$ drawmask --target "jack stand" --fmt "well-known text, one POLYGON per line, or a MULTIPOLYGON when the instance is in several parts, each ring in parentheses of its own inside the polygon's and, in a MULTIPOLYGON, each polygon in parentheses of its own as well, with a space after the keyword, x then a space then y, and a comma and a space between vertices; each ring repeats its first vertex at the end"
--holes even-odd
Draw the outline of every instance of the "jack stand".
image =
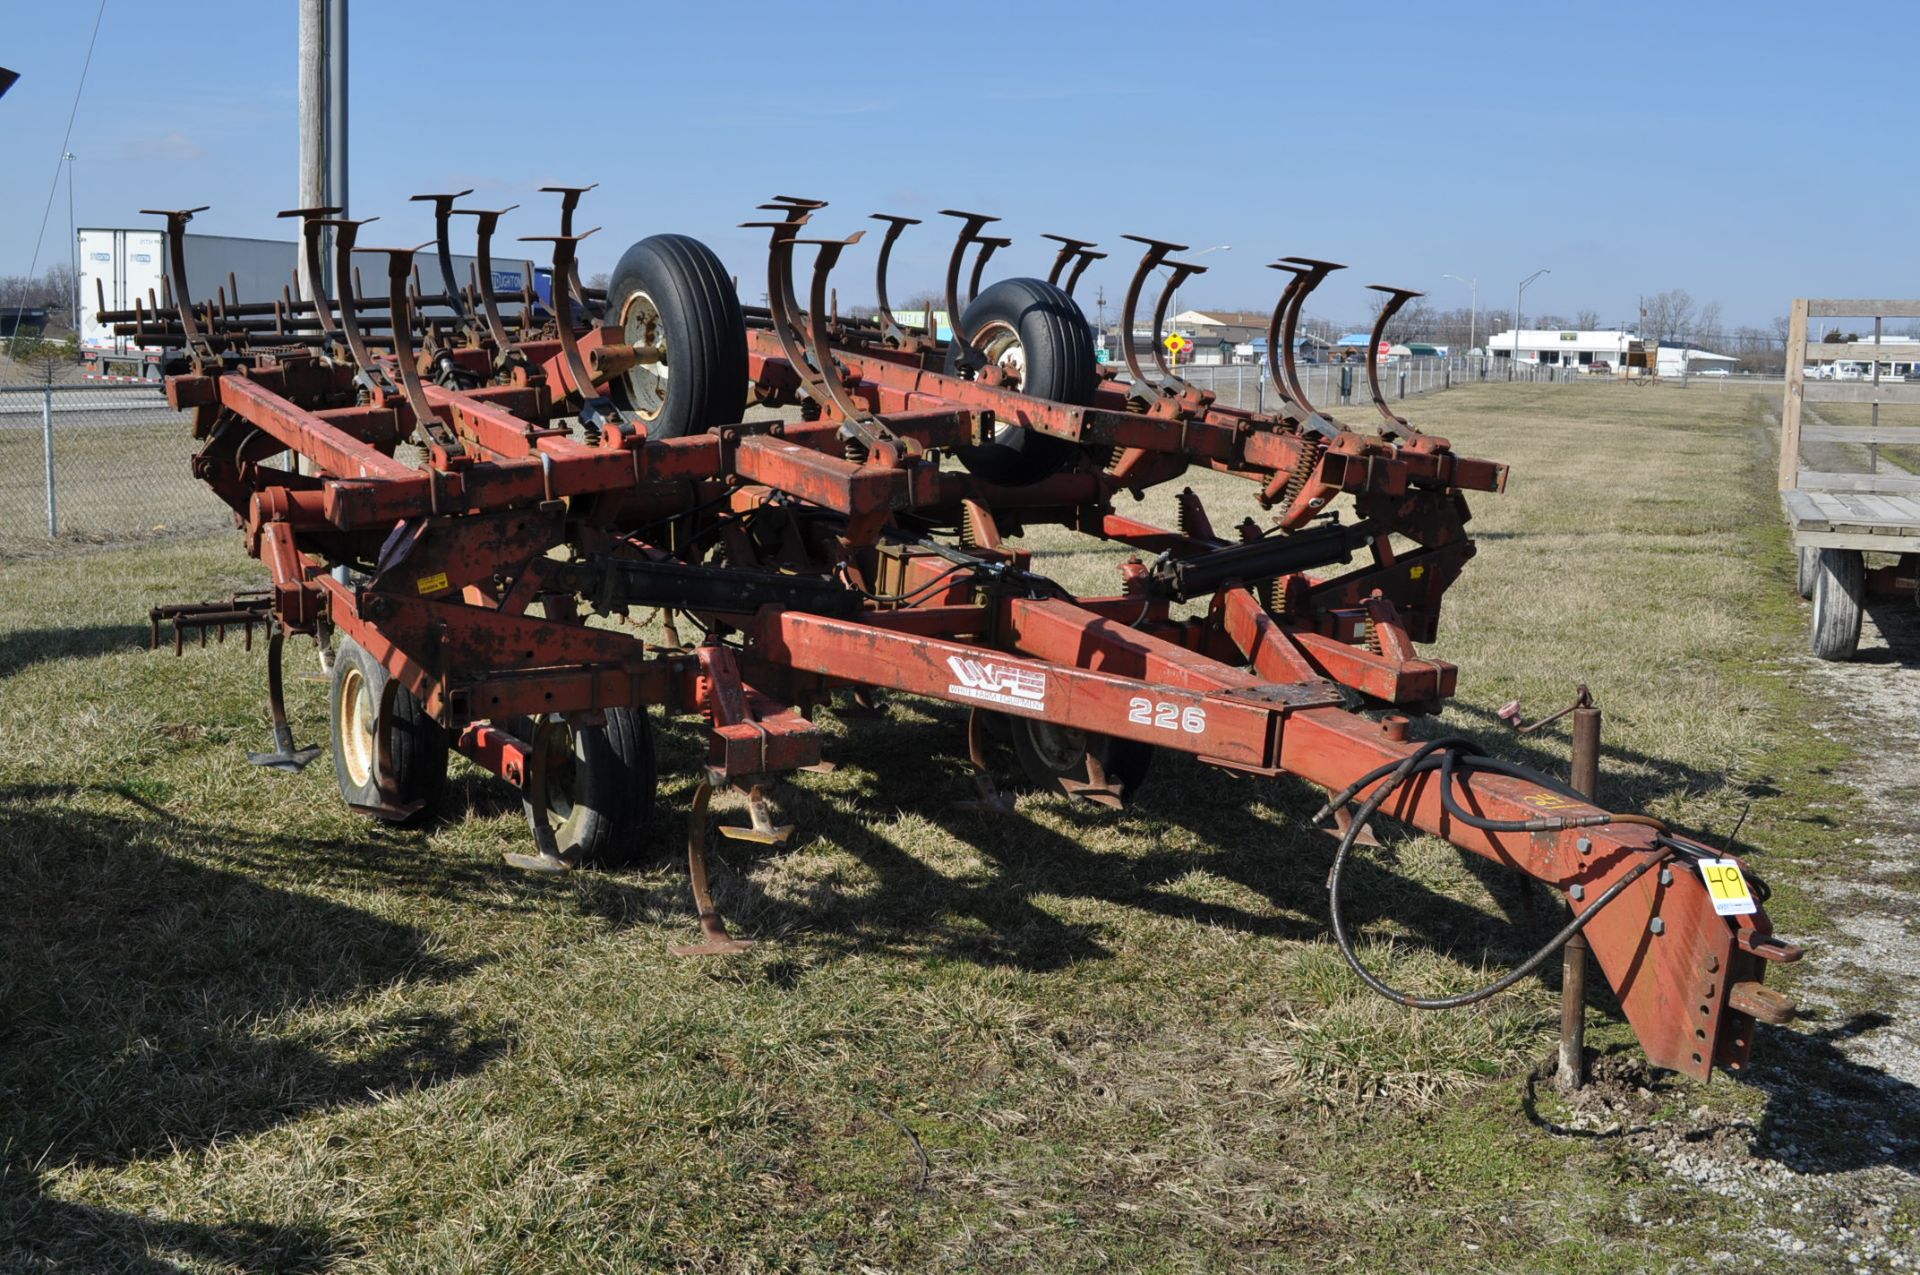
MULTIPOLYGON (((1586 1082, 1584 1038, 1585 990, 1589 945, 1583 933, 1576 933, 1563 948, 1563 981, 1561 1003, 1561 1029, 1556 1072, 1556 1086, 1563 1092, 1577 1092, 1586 1082)), ((1597 794, 1602 715, 1585 686, 1581 686, 1573 712, 1571 786, 1592 802, 1597 794)))
POLYGON ((703 938, 700 943, 674 946, 670 949, 676 956, 731 955, 743 952, 754 945, 752 940, 735 939, 730 935, 711 897, 704 852, 706 836, 706 814, 713 785, 703 781, 695 792, 688 824, 688 856, 690 881, 703 938))

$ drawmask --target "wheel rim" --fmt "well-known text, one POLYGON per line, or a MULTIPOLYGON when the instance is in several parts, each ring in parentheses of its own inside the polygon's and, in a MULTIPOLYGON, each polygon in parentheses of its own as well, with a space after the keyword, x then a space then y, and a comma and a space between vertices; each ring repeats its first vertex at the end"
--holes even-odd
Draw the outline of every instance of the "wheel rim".
POLYGON ((1029 741, 1042 764, 1055 774, 1070 774, 1084 769, 1087 746, 1087 738, 1084 731, 1074 728, 1057 726, 1046 721, 1030 721, 1026 723, 1029 741))
POLYGON ((648 293, 636 290, 626 298, 621 315, 624 338, 629 345, 656 347, 660 352, 658 362, 634 365, 625 375, 631 411, 648 421, 658 418, 665 408, 669 390, 670 367, 666 333, 659 309, 648 293))
POLYGON ((356 788, 370 784, 374 772, 375 739, 378 717, 377 707, 373 702, 370 685, 359 667, 348 667, 343 674, 339 703, 339 720, 336 724, 344 764, 350 781, 356 788))
POLYGON ((1024 381, 1026 369, 1026 353, 1018 332, 1011 324, 1001 320, 987 322, 973 337, 972 343, 985 357, 988 363, 999 368, 1010 387, 1018 389, 1024 381))

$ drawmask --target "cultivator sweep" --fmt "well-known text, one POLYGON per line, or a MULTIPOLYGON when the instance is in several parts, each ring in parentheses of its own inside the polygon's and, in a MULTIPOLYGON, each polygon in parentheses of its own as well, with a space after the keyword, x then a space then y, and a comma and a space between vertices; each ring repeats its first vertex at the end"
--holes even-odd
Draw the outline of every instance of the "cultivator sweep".
MULTIPOLYGON (((260 306, 193 302, 179 245, 191 211, 169 213, 172 313, 104 316, 187 351, 166 392, 203 442, 193 469, 226 503, 272 578, 266 598, 209 607, 204 616, 271 615, 270 689, 277 748, 261 764, 301 766, 280 696, 282 634, 330 639, 332 750, 342 792, 364 814, 404 821, 432 805, 451 746, 522 793, 535 848, 514 863, 544 872, 620 862, 638 850, 655 791, 648 710, 703 717, 709 744, 688 843, 705 953, 738 950, 705 889, 704 816, 711 786, 743 792, 751 824, 722 832, 777 846, 775 781, 828 766, 810 712, 837 700, 848 717, 883 711, 879 691, 923 696, 965 707, 981 805, 1010 806, 989 766, 989 741, 1010 739, 1027 782, 1108 807, 1131 801, 1160 749, 1248 776, 1296 775, 1328 791, 1343 834, 1333 877, 1334 933, 1362 978, 1406 1004, 1441 1005, 1389 989, 1363 967, 1340 918, 1341 869, 1377 811, 1550 884, 1570 901, 1593 952, 1653 1063, 1697 1076, 1746 1065, 1755 1020, 1781 1021, 1790 1007, 1762 983, 1765 962, 1792 959, 1721 853, 1644 818, 1609 814, 1561 783, 1486 756, 1462 739, 1409 740, 1407 723, 1454 692, 1456 669, 1415 649, 1435 636, 1442 595, 1473 553, 1466 493, 1500 492, 1506 467, 1460 454, 1389 408, 1370 366, 1371 430, 1336 420, 1308 401, 1292 358, 1303 305, 1337 265, 1289 257, 1267 347, 1276 411, 1226 408, 1167 364, 1160 341, 1172 292, 1203 269, 1171 242, 1140 238, 1121 329, 1150 328, 1150 362, 1123 340, 1124 375, 1100 365, 1072 290, 1100 251, 1061 235, 1047 276, 982 284, 995 218, 963 211, 943 279, 952 337, 901 323, 887 299, 887 260, 915 218, 880 214, 876 317, 840 318, 830 277, 859 238, 807 238, 825 204, 779 196, 750 225, 768 235, 767 306, 743 309, 720 261, 695 239, 658 234, 628 248, 604 293, 579 286, 573 214, 587 188, 561 188, 550 300, 494 294, 489 266, 500 211, 458 208, 459 195, 433 195, 440 292, 423 295, 411 247, 368 249, 338 209, 297 209, 314 279, 325 229, 338 243, 331 290, 260 306), (1111 595, 1079 596, 1038 572, 1019 535, 1049 524, 1130 549, 1111 595), (1250 480, 1260 513, 1229 527, 1183 489, 1173 527, 1118 513, 1115 498, 1173 482, 1196 467, 1250 480), (450 266, 450 226, 473 217, 480 267, 463 287, 450 266), (360 297, 353 259, 384 254, 387 298, 360 297), (660 641, 613 622, 652 611, 660 641)), ((1374 338, 1415 293, 1387 287, 1374 338)))

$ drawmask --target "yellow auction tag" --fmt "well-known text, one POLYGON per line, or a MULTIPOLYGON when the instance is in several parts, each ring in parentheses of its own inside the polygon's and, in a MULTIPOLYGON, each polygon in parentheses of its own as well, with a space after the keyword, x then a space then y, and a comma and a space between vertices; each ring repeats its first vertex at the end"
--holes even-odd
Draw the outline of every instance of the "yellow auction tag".
POLYGON ((1737 861, 1732 859, 1704 859, 1699 861, 1699 867, 1717 913, 1722 916, 1752 914, 1759 908, 1737 861))
POLYGON ((417 589, 420 595, 429 595, 449 590, 450 584, 448 576, 444 571, 421 577, 417 583, 417 589))

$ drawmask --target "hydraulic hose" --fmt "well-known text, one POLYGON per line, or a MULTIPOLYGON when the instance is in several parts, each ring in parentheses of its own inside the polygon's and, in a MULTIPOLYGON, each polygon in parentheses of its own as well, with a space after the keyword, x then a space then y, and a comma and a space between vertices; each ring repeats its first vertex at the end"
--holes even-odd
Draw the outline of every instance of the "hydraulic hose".
MULTIPOLYGON (((1451 736, 1423 743, 1401 760, 1375 768, 1330 799, 1314 817, 1314 823, 1349 805, 1361 790, 1377 781, 1380 785, 1363 800, 1341 838, 1328 878, 1330 919, 1335 941, 1345 961, 1371 990, 1401 1005, 1426 1011, 1459 1008, 1493 997, 1537 970, 1643 874, 1677 854, 1711 853, 1668 836, 1659 822, 1638 816, 1622 820, 1610 814, 1536 820, 1489 820, 1466 812, 1454 797, 1455 765, 1464 762, 1468 770, 1482 770, 1520 778, 1581 801, 1591 800, 1561 782, 1524 766, 1479 754, 1478 746, 1463 737, 1451 736), (1599 825, 1619 821, 1659 824, 1655 842, 1660 850, 1623 873, 1531 956, 1489 984, 1452 996, 1422 997, 1393 988, 1365 965, 1356 950, 1341 911, 1346 866, 1359 839, 1384 803, 1414 774, 1439 771, 1442 803, 1450 818, 1485 831, 1524 831, 1599 825)), ((1458 777, 1464 789, 1467 775, 1458 777)))

